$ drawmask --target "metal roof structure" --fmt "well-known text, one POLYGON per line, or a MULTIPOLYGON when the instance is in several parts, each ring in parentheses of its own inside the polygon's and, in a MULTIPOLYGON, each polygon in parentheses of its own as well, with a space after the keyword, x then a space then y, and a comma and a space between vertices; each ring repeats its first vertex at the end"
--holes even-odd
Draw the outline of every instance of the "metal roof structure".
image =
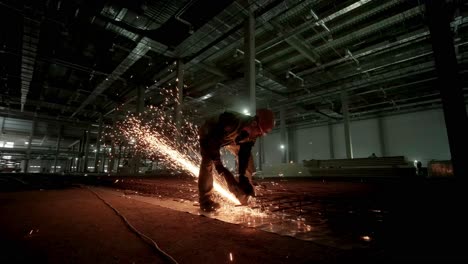
MULTIPOLYGON (((27 0, 23 1, 1 0, 0 5, 1 28, 0 39, 0 107, 2 142, 15 142, 15 146, 25 146, 34 126, 32 144, 38 144, 49 150, 55 148, 57 138, 65 142, 62 146, 72 146, 83 134, 83 129, 91 129, 95 135, 101 116, 106 124, 135 108, 138 87, 144 87, 144 106, 161 104, 160 89, 176 84, 176 65, 178 60, 184 62, 183 110, 198 109, 195 123, 208 115, 228 109, 238 110, 247 105, 244 75, 244 22, 250 9, 255 13, 255 46, 257 106, 268 107, 274 110, 285 109, 286 125, 318 124, 343 120, 340 94, 343 89, 348 93, 350 115, 352 119, 442 107, 425 7, 420 1, 392 0, 345 0, 341 1, 321 0, 268 0, 248 1, 216 0, 157 1, 89 0, 27 0)), ((468 4, 464 1, 452 1, 453 14, 450 18, 455 52, 462 81, 465 103, 468 93, 468 4)))

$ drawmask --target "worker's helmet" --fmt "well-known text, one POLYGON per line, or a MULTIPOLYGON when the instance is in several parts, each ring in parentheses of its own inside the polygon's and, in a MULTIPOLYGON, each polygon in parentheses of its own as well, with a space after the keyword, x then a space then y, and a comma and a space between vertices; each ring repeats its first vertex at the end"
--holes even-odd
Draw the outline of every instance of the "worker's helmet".
POLYGON ((275 125, 275 119, 273 111, 269 109, 263 109, 257 109, 256 113, 257 123, 258 121, 258 126, 263 134, 269 133, 274 127, 275 125))

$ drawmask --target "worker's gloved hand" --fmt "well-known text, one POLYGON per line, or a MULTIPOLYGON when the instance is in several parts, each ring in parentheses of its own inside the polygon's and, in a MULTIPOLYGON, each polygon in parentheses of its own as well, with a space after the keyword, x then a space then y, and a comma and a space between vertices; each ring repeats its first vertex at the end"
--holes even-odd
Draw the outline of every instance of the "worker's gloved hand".
POLYGON ((245 175, 240 175, 239 178, 239 185, 240 187, 246 195, 253 196, 255 196, 255 191, 253 186, 250 182, 248 178, 249 177, 243 176, 245 175))

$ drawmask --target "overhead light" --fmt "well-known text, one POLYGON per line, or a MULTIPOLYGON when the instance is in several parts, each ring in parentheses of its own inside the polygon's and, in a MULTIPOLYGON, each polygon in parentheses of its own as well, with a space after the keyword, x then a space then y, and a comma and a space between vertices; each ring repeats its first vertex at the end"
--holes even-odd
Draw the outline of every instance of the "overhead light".
POLYGON ((4 145, 3 142, 4 141, 0 142, 0 147, 9 148, 13 148, 14 146, 14 142, 4 142, 4 145))
POLYGON ((212 97, 213 95, 214 94, 211 93, 207 94, 201 97, 202 100, 205 100, 212 97))
POLYGON ((280 146, 281 149, 284 149, 285 147, 282 143, 280 146))

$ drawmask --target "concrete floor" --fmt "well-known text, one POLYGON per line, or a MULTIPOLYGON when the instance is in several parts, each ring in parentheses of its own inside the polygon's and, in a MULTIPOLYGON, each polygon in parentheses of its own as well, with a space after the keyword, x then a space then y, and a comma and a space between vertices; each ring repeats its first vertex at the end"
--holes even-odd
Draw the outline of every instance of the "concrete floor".
POLYGON ((414 262, 427 263, 468 262, 463 240, 466 236, 466 219, 461 213, 467 206, 459 184, 450 181, 358 180, 341 180, 325 181, 314 179, 257 179, 258 208, 272 213, 286 215, 292 219, 299 216, 313 229, 305 235, 285 236, 240 224, 228 223, 204 216, 166 208, 143 200, 178 201, 183 200, 192 207, 196 197, 196 183, 192 180, 179 177, 142 178, 88 177, 75 177, 38 175, 24 176, 0 176, 0 234, 0 263, 166 263, 167 259, 130 230, 119 216, 95 194, 114 207, 137 229, 152 239, 179 263, 389 263, 414 262), (130 194, 142 199, 129 199, 130 194))

